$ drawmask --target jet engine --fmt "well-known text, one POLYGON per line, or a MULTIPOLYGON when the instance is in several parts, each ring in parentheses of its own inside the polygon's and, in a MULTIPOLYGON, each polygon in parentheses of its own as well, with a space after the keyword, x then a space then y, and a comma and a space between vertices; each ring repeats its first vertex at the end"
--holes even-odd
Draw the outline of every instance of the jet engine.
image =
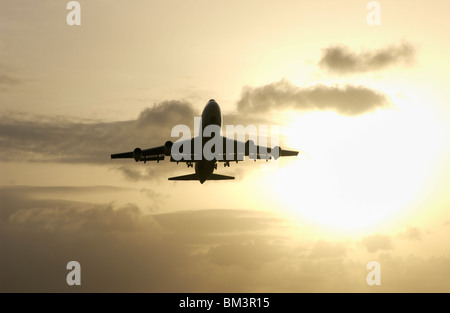
POLYGON ((164 152, 166 156, 171 156, 171 151, 173 144, 173 142, 171 141, 166 141, 164 147, 164 152))
POLYGON ((140 161, 142 156, 142 150, 139 148, 135 148, 133 152, 133 157, 136 162, 140 161))

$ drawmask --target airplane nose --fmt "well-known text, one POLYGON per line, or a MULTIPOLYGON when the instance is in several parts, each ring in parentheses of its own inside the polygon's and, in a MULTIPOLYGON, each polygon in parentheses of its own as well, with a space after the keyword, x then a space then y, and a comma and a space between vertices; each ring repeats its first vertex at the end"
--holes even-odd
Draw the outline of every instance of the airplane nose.
POLYGON ((210 111, 214 112, 214 115, 220 115, 220 108, 218 104, 214 99, 210 99, 208 102, 206 108, 205 106, 205 110, 207 107, 210 111))
POLYGON ((214 99, 210 99, 204 109, 202 113, 202 120, 204 127, 211 124, 216 124, 220 126, 221 126, 221 112, 220 108, 218 104, 214 99))
POLYGON ((208 107, 211 107, 216 109, 217 110, 219 109, 219 105, 218 104, 214 99, 210 99, 208 103, 207 104, 208 107))

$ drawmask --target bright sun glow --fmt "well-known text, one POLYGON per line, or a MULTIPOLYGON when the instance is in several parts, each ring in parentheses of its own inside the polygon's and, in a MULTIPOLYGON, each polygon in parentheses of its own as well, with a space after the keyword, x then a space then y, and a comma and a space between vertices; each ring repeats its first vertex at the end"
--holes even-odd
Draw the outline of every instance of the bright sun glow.
POLYGON ((433 118, 425 116, 420 110, 412 109, 408 111, 392 109, 356 117, 343 117, 336 114, 322 112, 291 116, 289 125, 281 133, 290 135, 286 141, 289 147, 302 149, 305 153, 297 161, 273 171, 274 187, 277 191, 280 201, 287 207, 289 211, 303 220, 307 219, 321 225, 348 231, 367 229, 404 212, 412 202, 424 184, 438 150, 439 142, 433 118))

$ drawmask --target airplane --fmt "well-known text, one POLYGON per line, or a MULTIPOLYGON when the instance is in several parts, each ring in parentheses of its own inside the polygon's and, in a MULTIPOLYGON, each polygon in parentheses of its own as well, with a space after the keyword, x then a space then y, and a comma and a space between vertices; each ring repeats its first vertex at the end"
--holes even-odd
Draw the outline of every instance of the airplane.
MULTIPOLYGON (((166 156, 170 157, 170 162, 185 162, 188 168, 193 167, 195 162, 195 173, 186 175, 168 178, 168 180, 177 181, 190 181, 197 180, 202 184, 207 180, 231 180, 236 178, 213 173, 217 168, 217 162, 224 162, 224 167, 230 167, 230 161, 240 162, 244 160, 244 156, 248 156, 251 159, 264 159, 267 161, 272 158, 277 159, 281 156, 298 156, 298 151, 283 150, 278 146, 271 148, 257 145, 251 140, 244 142, 228 138, 218 135, 219 137, 215 138, 216 135, 209 137, 205 136, 205 130, 209 126, 220 130, 222 123, 222 117, 220 107, 214 99, 210 99, 206 105, 201 116, 201 130, 200 135, 190 139, 174 143, 171 141, 166 141, 164 145, 147 149, 136 148, 130 152, 111 154, 111 159, 116 159, 131 158, 138 162, 156 161, 158 162, 164 160, 166 156), (202 149, 209 140, 213 140, 213 138, 223 143, 223 146, 217 145, 223 151, 218 151, 211 156, 204 153, 202 149), (201 154, 195 153, 190 153, 197 149, 200 143, 201 154)), ((218 147, 213 147, 213 150, 218 147)))

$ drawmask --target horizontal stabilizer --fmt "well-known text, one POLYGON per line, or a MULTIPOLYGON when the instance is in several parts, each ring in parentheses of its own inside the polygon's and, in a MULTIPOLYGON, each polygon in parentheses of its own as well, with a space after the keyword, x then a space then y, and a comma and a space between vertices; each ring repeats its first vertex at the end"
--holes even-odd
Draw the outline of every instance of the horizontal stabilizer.
POLYGON ((216 174, 211 174, 211 176, 206 180, 228 180, 235 179, 235 177, 222 175, 216 174))
POLYGON ((190 175, 186 175, 174 177, 171 177, 167 180, 176 180, 180 181, 183 180, 187 181, 194 180, 198 180, 198 178, 197 174, 188 174, 190 175))
MULTIPOLYGON (((168 180, 180 181, 184 181, 199 180, 197 174, 188 174, 190 175, 186 175, 174 177, 170 177, 168 180)), ((211 174, 207 180, 230 180, 235 179, 235 177, 222 175, 216 174, 211 174)))

